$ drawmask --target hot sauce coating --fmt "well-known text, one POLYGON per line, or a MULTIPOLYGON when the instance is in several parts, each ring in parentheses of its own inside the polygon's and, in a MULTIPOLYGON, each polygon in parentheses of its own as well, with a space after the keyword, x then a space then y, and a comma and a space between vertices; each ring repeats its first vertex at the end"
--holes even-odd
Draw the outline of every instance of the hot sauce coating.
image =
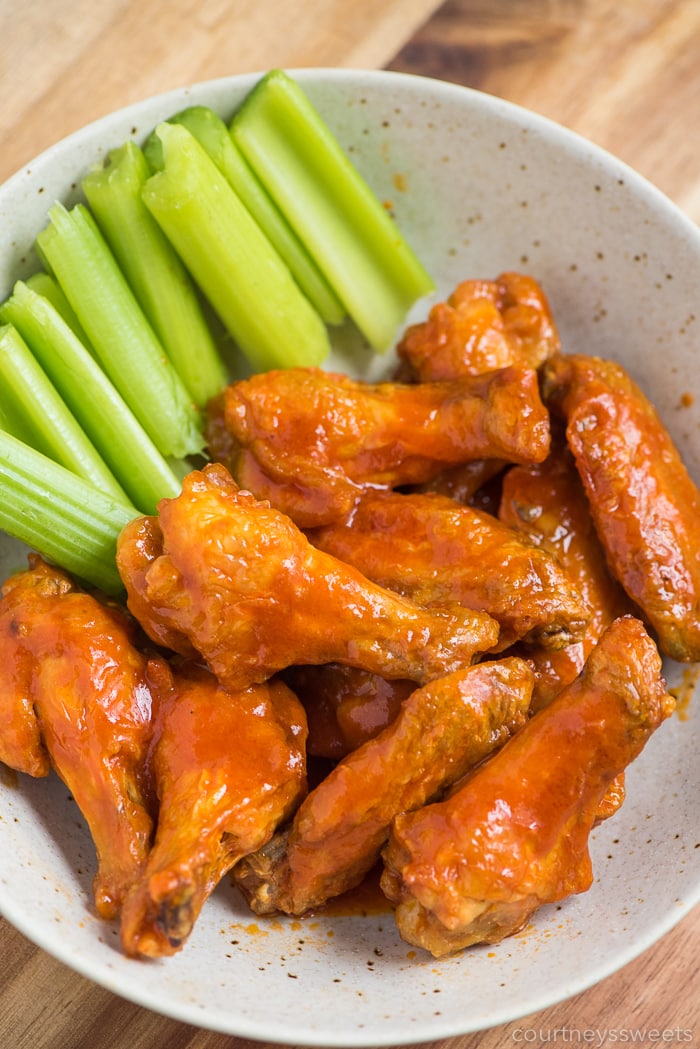
POLYGON ((283 841, 274 843, 269 854, 249 856, 236 870, 236 879, 257 913, 269 913, 278 910, 299 915, 358 884, 377 861, 394 815, 418 808, 502 745, 526 721, 534 675, 525 662, 512 657, 499 662, 487 662, 448 675, 413 692, 389 727, 341 760, 301 804, 283 841))
POLYGON ((557 649, 583 636, 590 614, 582 595, 558 561, 547 551, 528 541, 525 537, 488 514, 434 493, 378 493, 367 493, 347 519, 307 533, 317 547, 354 566, 370 579, 429 608, 448 602, 459 602, 462 606, 488 612, 501 626, 500 648, 522 638, 557 649))
POLYGON ((152 795, 144 762, 151 737, 152 674, 160 661, 150 661, 133 645, 133 625, 117 608, 105 606, 90 595, 77 590, 65 574, 34 558, 30 571, 17 574, 6 582, 0 608, 0 621, 12 627, 1 635, 2 665, 10 671, 3 674, 2 705, 8 703, 8 686, 18 688, 16 699, 19 709, 35 711, 39 736, 56 772, 68 787, 87 823, 96 847, 99 865, 94 881, 95 904, 101 916, 112 919, 118 912, 124 895, 145 864, 152 838, 152 795))
POLYGON ((395 818, 387 847, 382 885, 389 898, 398 903, 396 918, 402 937, 438 956, 478 942, 495 942, 519 929, 538 906, 589 889, 593 876, 587 841, 602 799, 611 782, 638 755, 653 732, 675 707, 660 673, 661 661, 655 646, 638 619, 623 616, 608 627, 578 678, 526 724, 501 750, 466 779, 464 785, 447 799, 395 818))
POLYGON ((195 648, 225 687, 235 691, 266 679, 287 666, 338 662, 376 672, 388 678, 406 678, 422 683, 472 663, 477 653, 489 650, 498 640, 498 623, 485 613, 458 608, 427 610, 369 581, 355 569, 314 548, 288 517, 238 487, 222 465, 212 465, 187 475, 180 497, 161 501, 158 520, 149 519, 153 543, 160 544, 160 553, 153 557, 156 547, 143 541, 143 523, 125 527, 118 544, 118 564, 133 608, 145 630, 156 640, 167 636, 175 648, 195 648))
POLYGON ((338 760, 377 734, 393 721, 400 711, 402 703, 416 688, 416 683, 406 679, 388 680, 378 675, 356 668, 333 663, 317 666, 291 667, 284 674, 284 679, 298 696, 306 712, 309 732, 306 750, 310 755, 338 760))
POLYGON ((477 374, 515 364, 524 364, 537 369, 547 358, 560 351, 560 342, 549 304, 542 288, 532 277, 514 272, 502 273, 496 280, 471 279, 460 282, 446 301, 433 306, 426 321, 413 325, 407 329, 397 347, 400 359, 421 382, 450 379, 469 374, 477 374))
POLYGON ((226 463, 239 484, 288 514, 301 527, 313 527, 347 514, 364 490, 424 483, 447 467, 473 459, 497 458, 515 462, 539 462, 549 451, 549 418, 541 402, 535 370, 516 365, 484 375, 465 377, 449 382, 412 384, 390 383, 370 384, 313 368, 267 372, 231 385, 210 408, 209 439, 212 453, 226 463))
POLYGON ((589 610, 589 619, 583 638, 555 651, 546 647, 530 646, 526 656, 536 670, 536 682, 533 697, 533 710, 545 705, 563 688, 576 678, 590 652, 608 625, 621 615, 635 611, 633 604, 608 569, 604 552, 595 530, 587 498, 570 452, 558 444, 544 463, 531 466, 514 466, 505 473, 502 483, 499 519, 508 526, 520 532, 531 542, 554 556, 576 586, 589 610))
POLYGON ((595 525, 611 570, 656 632, 662 652, 682 662, 700 660, 700 492, 690 477, 671 438, 653 406, 620 365, 593 357, 577 355, 552 358, 543 368, 543 386, 547 402, 566 417, 566 436, 586 491, 595 525))
POLYGON ((226 873, 242 856, 266 844, 279 824, 291 815, 306 791, 305 754, 306 724, 303 709, 291 691, 279 681, 256 685, 236 694, 225 691, 207 671, 191 666, 175 674, 161 674, 154 706, 154 734, 149 758, 159 803, 156 838, 145 869, 127 896, 122 912, 121 941, 126 954, 155 957, 173 954, 184 945, 207 898, 226 873))

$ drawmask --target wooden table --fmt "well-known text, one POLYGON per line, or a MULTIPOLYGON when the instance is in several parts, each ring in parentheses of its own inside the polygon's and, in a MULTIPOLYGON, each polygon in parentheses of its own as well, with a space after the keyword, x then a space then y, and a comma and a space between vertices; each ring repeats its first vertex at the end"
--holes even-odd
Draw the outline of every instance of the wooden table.
MULTIPOLYGON (((81 125, 131 101, 197 80, 276 66, 386 67, 454 80, 505 97, 564 123, 617 154, 658 185, 696 221, 700 221, 700 9, 699 0, 448 0, 442 7, 430 0, 210 0, 0 0, 0 181, 44 148, 81 125)), ((259 1045, 170 1021, 113 996, 42 953, 0 918, 0 1046, 7 1049, 233 1049, 259 1045)), ((585 1044, 586 1029, 609 1028, 608 1044, 633 1039, 644 1048, 665 1032, 666 1044, 700 1047, 700 910, 695 910, 653 948, 591 990, 519 1022, 434 1044, 457 1049, 493 1049, 522 1041, 585 1044)))

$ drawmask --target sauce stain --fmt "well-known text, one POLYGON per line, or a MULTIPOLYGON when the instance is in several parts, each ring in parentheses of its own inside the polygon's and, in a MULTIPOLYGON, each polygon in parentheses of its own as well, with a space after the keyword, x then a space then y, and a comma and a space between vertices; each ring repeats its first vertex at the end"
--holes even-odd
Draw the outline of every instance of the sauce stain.
POLYGON ((692 667, 684 668, 682 676, 682 680, 681 684, 669 689, 669 691, 676 701, 676 709, 675 713, 680 721, 688 721, 690 700, 700 677, 700 665, 695 665, 692 667))
POLYGON ((370 871, 358 886, 327 902, 319 913, 331 917, 366 917, 371 915, 392 914, 395 908, 382 891, 379 883, 383 865, 379 864, 370 871))

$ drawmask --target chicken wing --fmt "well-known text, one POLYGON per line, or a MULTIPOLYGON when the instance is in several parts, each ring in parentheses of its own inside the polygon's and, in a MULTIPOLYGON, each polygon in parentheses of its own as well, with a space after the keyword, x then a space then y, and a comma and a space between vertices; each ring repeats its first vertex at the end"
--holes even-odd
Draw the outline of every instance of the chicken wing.
POLYGON ((542 289, 532 277, 516 273, 503 273, 495 280, 465 280, 458 285, 446 301, 433 306, 426 321, 410 326, 397 346, 399 358, 407 368, 406 374, 415 376, 421 382, 446 380, 470 374, 474 375, 515 364, 524 364, 535 369, 560 349, 560 341, 548 302, 542 289))
POLYGON ((350 564, 377 583, 430 608, 447 601, 488 612, 501 626, 500 648, 524 638, 556 649, 582 637, 589 617, 588 607, 574 584, 552 555, 524 539, 522 535, 484 512, 457 503, 438 494, 382 492, 366 494, 347 520, 308 532, 311 541, 321 549, 350 564))
POLYGON ((369 384, 316 369, 292 369, 264 373, 231 385, 210 408, 208 437, 211 454, 229 467, 238 484, 288 514, 301 527, 313 527, 347 514, 364 490, 423 483, 450 465, 473 459, 496 458, 518 463, 542 461, 549 451, 549 417, 541 404, 536 373, 530 368, 514 367, 450 382, 414 384, 387 383, 369 384))
POLYGON ((432 492, 443 495, 465 505, 475 505, 481 494, 492 486, 497 484, 508 464, 498 459, 473 460, 473 461, 455 466, 444 471, 423 485, 413 487, 416 492, 432 492))
POLYGON ((608 560, 609 567, 656 632, 663 653, 682 662, 700 660, 700 492, 691 479, 670 436, 650 402, 619 364, 577 354, 554 358, 543 367, 543 385, 548 403, 566 417, 566 434, 589 501, 595 526, 608 560))
POLYGON ((402 938, 439 956, 479 942, 495 942, 517 931, 540 905, 588 890, 594 878, 587 843, 601 800, 613 779, 638 755, 655 729, 673 711, 674 703, 660 674, 661 662, 656 648, 638 619, 623 616, 608 627, 577 680, 535 716, 500 751, 468 777, 461 788, 445 800, 396 817, 384 855, 385 869, 380 883, 389 898, 397 903, 396 918, 402 938))
POLYGON ((332 663, 326 665, 291 667, 284 674, 284 679, 298 696, 306 711, 308 727, 307 751, 309 755, 337 760, 375 736, 395 720, 403 702, 417 686, 413 681, 402 679, 388 681, 379 675, 358 668, 332 663))
POLYGON ((175 954, 185 943, 203 906, 220 880, 242 856, 265 845, 281 822, 289 818, 306 791, 304 746, 307 729, 303 709, 293 693, 280 681, 253 686, 239 693, 227 693, 205 669, 190 667, 173 675, 163 675, 155 698, 153 743, 150 756, 160 806, 155 843, 142 876, 126 896, 122 912, 121 941, 127 955, 156 957, 175 954))
POLYGON ((223 685, 234 692, 263 681, 287 666, 335 662, 360 667, 390 678, 406 678, 422 683, 469 664, 496 644, 499 626, 488 614, 456 608, 429 611, 365 579, 357 570, 314 548, 288 517, 238 487, 221 464, 213 464, 189 474, 178 497, 160 502, 159 516, 125 528, 119 539, 117 557, 131 607, 149 636, 157 640, 167 636, 176 652, 194 646, 223 685), (152 533, 148 544, 143 541, 144 526, 152 533))
POLYGON ((485 662, 442 678, 413 692, 390 727, 343 759, 302 803, 283 841, 272 842, 270 850, 247 857, 234 871, 235 879, 257 913, 283 912, 300 915, 358 884, 377 861, 394 816, 421 806, 498 748, 525 723, 533 682, 532 672, 525 662, 511 657, 500 662, 485 662))
POLYGON ((499 518, 508 526, 522 533, 531 542, 554 555, 575 584, 590 610, 590 618, 583 638, 557 651, 542 647, 529 647, 527 656, 537 672, 533 696, 533 711, 545 705, 566 685, 574 680, 606 627, 621 615, 634 612, 633 604, 608 570, 605 555, 594 527, 588 502, 570 452, 558 444, 545 462, 531 467, 517 466, 507 471, 502 482, 499 518))
POLYGON ((0 601, 0 662, 3 668, 0 685, 0 760, 11 768, 35 777, 48 776, 51 767, 49 755, 43 742, 32 688, 34 661, 31 652, 23 643, 26 632, 25 619, 28 610, 43 606, 45 597, 55 597, 72 589, 72 584, 65 574, 55 571, 34 555, 30 555, 30 570, 14 574, 3 583, 0 601))
POLYGON ((34 558, 30 570, 16 575, 6 583, 0 609, 3 650, 3 693, 10 687, 18 688, 21 707, 35 710, 39 735, 52 765, 69 789, 89 827, 98 855, 98 870, 94 880, 95 904, 100 915, 110 919, 118 913, 123 897, 144 866, 151 843, 153 798, 144 763, 151 734, 151 675, 161 661, 147 659, 133 644, 134 626, 118 608, 105 606, 92 596, 76 589, 65 574, 34 558))

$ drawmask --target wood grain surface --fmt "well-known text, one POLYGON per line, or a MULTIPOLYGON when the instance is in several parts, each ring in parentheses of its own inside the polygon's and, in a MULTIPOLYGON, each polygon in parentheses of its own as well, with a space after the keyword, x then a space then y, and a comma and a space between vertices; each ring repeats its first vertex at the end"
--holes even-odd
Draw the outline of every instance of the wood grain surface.
MULTIPOLYGON (((520 103, 575 129, 628 162, 663 190, 696 221, 700 219, 700 7, 696 0, 450 0, 441 7, 431 0, 304 0, 125 0, 0 0, 0 181, 65 134, 121 105, 192 81, 275 66, 387 67, 457 81, 520 103)), ((598 985, 568 1001, 509 1025, 432 1044, 433 1049, 501 1049, 506 1046, 588 1044, 611 1046, 629 1040, 642 1047, 660 1043, 700 1048, 700 911, 696 910, 643 955, 598 985)), ((0 919, 0 1048, 5 1049, 241 1049, 261 1045, 173 1022, 118 998, 56 962, 0 919)))

